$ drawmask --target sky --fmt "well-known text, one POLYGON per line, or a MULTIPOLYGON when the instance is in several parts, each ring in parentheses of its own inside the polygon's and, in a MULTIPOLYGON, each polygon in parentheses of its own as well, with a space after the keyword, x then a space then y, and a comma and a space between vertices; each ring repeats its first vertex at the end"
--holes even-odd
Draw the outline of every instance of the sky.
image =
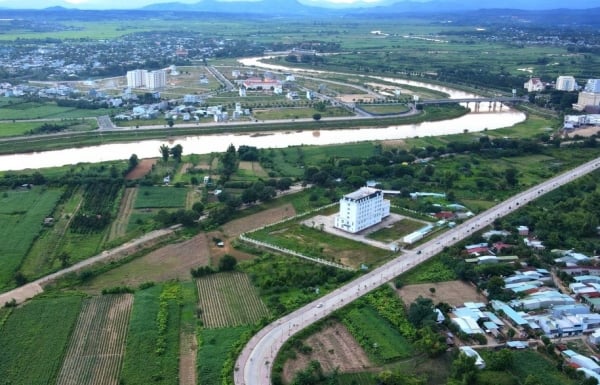
MULTIPOLYGON (((142 7, 151 4, 172 2, 189 3, 196 3, 202 0, 129 0, 125 1, 121 0, 0 0, 0 7, 25 9, 30 8, 44 8, 58 5, 70 8, 91 9, 132 9, 142 7)), ((305 5, 329 6, 334 7, 371 6, 387 4, 394 1, 389 0, 298 0, 305 5)), ((221 1, 257 1, 255 0, 218 0, 221 1)))

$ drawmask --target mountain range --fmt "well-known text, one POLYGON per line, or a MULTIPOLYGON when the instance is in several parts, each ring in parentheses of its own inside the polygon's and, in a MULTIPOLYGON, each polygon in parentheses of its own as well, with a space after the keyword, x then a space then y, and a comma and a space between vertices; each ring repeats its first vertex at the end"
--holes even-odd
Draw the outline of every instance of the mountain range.
POLYGON ((483 2, 479 0, 464 0, 400 1, 387 5, 368 7, 359 5, 333 9, 321 2, 319 6, 304 4, 296 0, 227 1, 209 0, 203 0, 192 4, 173 2, 152 4, 141 8, 145 10, 166 11, 197 11, 227 13, 249 13, 290 15, 347 14, 374 14, 444 12, 486 9, 498 9, 545 10, 566 8, 571 9, 585 9, 595 7, 600 7, 600 0, 571 0, 567 3, 563 0, 504 0, 500 2, 483 2))

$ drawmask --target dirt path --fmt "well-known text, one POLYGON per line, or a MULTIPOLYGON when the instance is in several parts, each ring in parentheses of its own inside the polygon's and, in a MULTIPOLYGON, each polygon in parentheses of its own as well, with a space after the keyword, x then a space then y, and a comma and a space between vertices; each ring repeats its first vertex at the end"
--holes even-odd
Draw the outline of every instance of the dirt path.
POLYGON ((145 247, 146 245, 151 244, 160 239, 168 236, 175 232, 179 226, 175 226, 170 228, 157 230, 151 232, 117 247, 80 262, 67 268, 63 269, 5 293, 0 294, 0 307, 13 299, 19 304, 30 298, 43 292, 43 286, 56 280, 69 273, 75 273, 85 268, 101 262, 108 262, 114 260, 118 260, 145 247))
POLYGON ((197 382, 196 367, 197 342, 193 331, 182 330, 180 334, 180 356, 179 360, 180 364, 179 369, 179 385, 196 385, 197 382))
POLYGON ((133 208, 134 203, 137 196, 138 189, 136 186, 131 188, 126 188, 120 205, 119 213, 117 219, 113 223, 111 227, 108 240, 111 241, 115 239, 125 235, 127 227, 133 208))

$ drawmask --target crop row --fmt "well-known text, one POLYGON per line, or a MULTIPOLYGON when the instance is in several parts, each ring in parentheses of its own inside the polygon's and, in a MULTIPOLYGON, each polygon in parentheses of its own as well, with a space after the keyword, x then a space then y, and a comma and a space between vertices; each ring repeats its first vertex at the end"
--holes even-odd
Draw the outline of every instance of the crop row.
POLYGON ((102 385, 117 385, 125 344, 126 337, 133 300, 133 296, 129 294, 123 295, 107 295, 86 300, 79 317, 75 331, 72 336, 67 353, 57 380, 57 385, 83 385, 87 384, 102 385))
POLYGON ((197 280, 199 299, 199 305, 202 312, 202 319, 206 327, 222 327, 235 326, 255 323, 263 317, 268 315, 268 309, 258 296, 247 275, 240 273, 227 273, 207 276, 197 280))

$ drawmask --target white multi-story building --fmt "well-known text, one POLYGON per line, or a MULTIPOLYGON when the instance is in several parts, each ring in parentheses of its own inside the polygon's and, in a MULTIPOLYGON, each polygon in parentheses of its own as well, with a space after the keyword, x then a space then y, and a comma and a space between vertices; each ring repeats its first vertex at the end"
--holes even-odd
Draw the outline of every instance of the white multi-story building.
POLYGON ((157 70, 155 71, 151 71, 146 73, 145 86, 149 89, 160 89, 166 86, 166 70, 157 70))
POLYGON ((136 69, 137 70, 128 71, 127 74, 127 84, 128 88, 140 88, 145 86, 147 71, 148 70, 144 70, 136 69))
POLYGON ((147 88, 152 90, 157 89, 164 88, 166 85, 166 71, 164 70, 150 71, 138 69, 127 72, 127 86, 130 88, 147 88))
POLYGON ((572 76, 559 76, 556 81, 556 85, 555 88, 556 90, 565 91, 574 91, 577 89, 578 85, 574 77, 572 76))
POLYGON ((589 112, 593 112, 595 113, 600 110, 600 79, 588 79, 583 91, 579 93, 577 103, 573 105, 573 109, 580 111, 586 110, 589 112))
POLYGON ((363 187, 358 190, 344 196, 340 201, 340 210, 338 214, 335 218, 335 227, 351 233, 356 233, 364 229, 379 223, 390 214, 390 201, 384 199, 382 190, 367 187, 363 187))
POLYGON ((584 89, 585 92, 592 93, 600 93, 600 79, 588 79, 588 80, 584 89))

